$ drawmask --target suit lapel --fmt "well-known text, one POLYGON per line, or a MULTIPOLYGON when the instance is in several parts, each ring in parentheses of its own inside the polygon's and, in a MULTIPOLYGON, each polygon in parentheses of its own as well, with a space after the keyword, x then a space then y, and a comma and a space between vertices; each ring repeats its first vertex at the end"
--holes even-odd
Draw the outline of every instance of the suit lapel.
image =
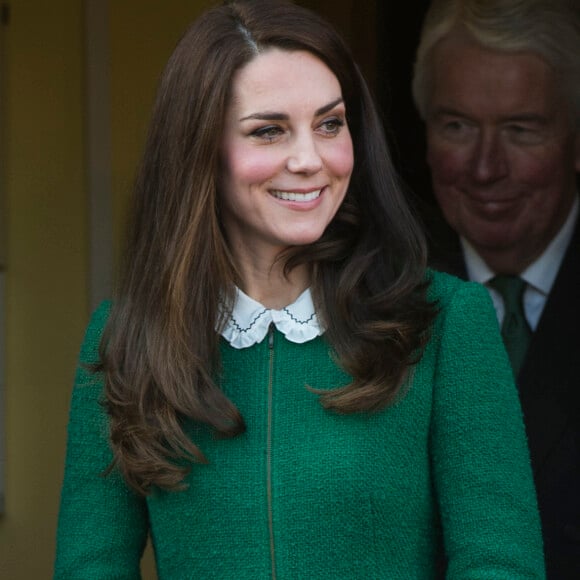
POLYGON ((579 220, 533 338, 518 380, 520 395, 528 429, 528 436, 535 471, 540 470, 551 449, 558 441, 571 421, 578 421, 580 385, 580 224, 579 220))

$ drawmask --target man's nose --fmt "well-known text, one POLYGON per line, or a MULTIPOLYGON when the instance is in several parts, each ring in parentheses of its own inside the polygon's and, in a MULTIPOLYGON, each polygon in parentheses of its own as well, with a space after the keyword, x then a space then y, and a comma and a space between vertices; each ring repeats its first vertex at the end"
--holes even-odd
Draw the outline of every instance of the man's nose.
POLYGON ((489 183, 494 182, 504 177, 508 171, 508 165, 503 143, 502 144, 501 137, 497 132, 483 130, 480 134, 475 146, 473 154, 471 172, 474 180, 481 183, 489 183))

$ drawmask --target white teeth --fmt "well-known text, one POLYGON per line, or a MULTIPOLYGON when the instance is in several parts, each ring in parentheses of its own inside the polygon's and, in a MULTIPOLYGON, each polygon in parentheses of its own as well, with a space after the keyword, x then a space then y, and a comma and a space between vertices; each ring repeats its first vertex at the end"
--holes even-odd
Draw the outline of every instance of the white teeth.
POLYGON ((319 197, 321 189, 307 193, 289 192, 276 190, 272 190, 271 192, 273 196, 279 199, 290 201, 294 201, 303 202, 311 201, 319 197))

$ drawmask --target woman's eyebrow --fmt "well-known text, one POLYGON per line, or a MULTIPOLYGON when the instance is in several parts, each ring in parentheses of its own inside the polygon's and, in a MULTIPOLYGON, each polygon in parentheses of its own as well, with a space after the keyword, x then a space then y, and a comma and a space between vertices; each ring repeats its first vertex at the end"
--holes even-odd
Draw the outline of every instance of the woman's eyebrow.
POLYGON ((287 114, 276 112, 270 112, 266 111, 264 112, 254 113, 246 116, 240 119, 240 121, 253 120, 273 120, 282 121, 290 119, 287 114))
MULTIPOLYGON (((283 113, 271 111, 264 111, 250 114, 239 119, 240 121, 253 120, 264 120, 285 121, 289 119, 289 115, 283 113)), ((321 107, 315 111, 315 116, 319 116, 324 114, 331 110, 339 104, 343 102, 343 98, 340 97, 321 107)))
POLYGON ((343 99, 344 98, 340 97, 326 105, 318 109, 315 113, 316 117, 324 114, 328 112, 338 105, 339 104, 343 102, 343 99))

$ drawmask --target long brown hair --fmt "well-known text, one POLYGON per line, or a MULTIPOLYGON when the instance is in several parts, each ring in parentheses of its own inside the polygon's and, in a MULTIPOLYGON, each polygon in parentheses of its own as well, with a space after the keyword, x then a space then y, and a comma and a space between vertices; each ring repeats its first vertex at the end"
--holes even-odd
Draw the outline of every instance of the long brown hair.
POLYGON ((185 418, 205 423, 222 436, 235 436, 245 429, 243 418, 214 381, 220 362, 219 349, 220 301, 231 302, 238 276, 220 225, 218 184, 221 136, 234 73, 265 49, 306 50, 321 59, 335 74, 341 86, 354 147, 355 165, 346 199, 320 240, 306 247, 295 247, 284 256, 287 270, 303 262, 313 265, 312 290, 319 313, 327 328, 326 335, 344 369, 353 377, 351 385, 321 395, 321 404, 338 412, 371 411, 391 403, 425 344, 435 309, 425 299, 425 242, 407 206, 393 170, 380 121, 366 85, 345 44, 332 27, 310 11, 284 1, 239 1, 207 11, 188 29, 169 60, 160 83, 144 154, 135 185, 132 221, 121 282, 101 344, 101 369, 105 377, 105 404, 110 417, 110 435, 115 461, 129 484, 143 494, 153 486, 178 489, 187 471, 183 458, 205 461, 202 451, 185 434, 181 424, 185 418))

